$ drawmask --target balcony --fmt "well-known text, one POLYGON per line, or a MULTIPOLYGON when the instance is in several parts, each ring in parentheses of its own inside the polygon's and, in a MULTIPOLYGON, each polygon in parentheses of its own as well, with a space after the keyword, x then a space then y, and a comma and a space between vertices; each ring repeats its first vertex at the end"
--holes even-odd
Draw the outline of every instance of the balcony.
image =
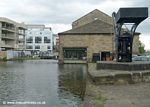
POLYGON ((15 48, 11 45, 7 44, 4 44, 0 47, 5 48, 9 48, 13 49, 15 48))
POLYGON ((19 43, 18 42, 19 46, 24 46, 26 44, 24 43, 19 43))
POLYGON ((24 50, 25 49, 25 45, 21 45, 19 44, 18 50, 24 50))
POLYGON ((23 42, 25 42, 25 39, 22 38, 21 40, 20 37, 18 41, 22 43, 23 42))
POLYGON ((11 27, 2 26, 2 30, 7 32, 11 32, 15 33, 15 28, 11 27))
POLYGON ((25 31, 21 30, 18 30, 18 35, 22 35, 25 36, 25 31))
POLYGON ((15 39, 14 35, 2 34, 2 39, 4 39, 7 40, 5 39, 10 40, 15 40, 15 39))
POLYGON ((21 42, 25 42, 25 36, 21 35, 19 35, 18 41, 21 42))

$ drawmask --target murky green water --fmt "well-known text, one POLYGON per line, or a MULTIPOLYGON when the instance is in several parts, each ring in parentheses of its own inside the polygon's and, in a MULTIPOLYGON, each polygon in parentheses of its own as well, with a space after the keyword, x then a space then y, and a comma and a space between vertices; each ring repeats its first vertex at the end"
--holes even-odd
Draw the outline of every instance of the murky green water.
POLYGON ((57 61, 51 60, 37 60, 33 61, 13 62, 0 62, 0 107, 81 107, 82 105, 85 89, 86 75, 86 69, 87 71, 86 65, 74 64, 69 64, 58 66, 57 61), (18 104, 15 103, 20 103, 18 104), (43 103, 41 104, 38 103, 43 103))

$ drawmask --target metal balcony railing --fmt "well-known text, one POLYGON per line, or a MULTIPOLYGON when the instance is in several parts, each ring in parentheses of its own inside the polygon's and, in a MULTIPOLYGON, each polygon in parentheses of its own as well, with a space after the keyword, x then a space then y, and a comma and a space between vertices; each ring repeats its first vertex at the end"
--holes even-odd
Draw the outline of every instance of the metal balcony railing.
POLYGON ((2 34, 2 39, 9 39, 14 40, 16 38, 12 35, 2 34))
POLYGON ((2 30, 8 31, 11 32, 15 32, 15 28, 11 27, 2 26, 2 30))

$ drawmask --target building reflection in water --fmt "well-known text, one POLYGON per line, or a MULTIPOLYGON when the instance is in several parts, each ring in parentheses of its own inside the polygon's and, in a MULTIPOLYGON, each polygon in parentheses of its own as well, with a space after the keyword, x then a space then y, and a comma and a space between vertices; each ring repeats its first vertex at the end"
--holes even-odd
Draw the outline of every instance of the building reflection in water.
MULTIPOLYGON (((86 65, 73 64, 61 65, 59 66, 56 61, 50 60, 37 60, 35 61, 13 62, 8 62, 0 63, 0 107, 2 106, 3 107, 2 102, 4 101, 8 101, 13 102, 18 101, 22 102, 27 101, 45 101, 46 103, 43 107, 81 107, 82 105, 84 95, 85 91, 86 77, 86 65)), ((43 106, 41 105, 6 105, 5 107, 11 106, 12 107, 29 107, 27 106, 34 107, 41 107, 43 106)))
POLYGON ((65 65, 60 65, 59 68, 59 90, 58 90, 60 101, 63 101, 60 103, 69 103, 72 105, 70 106, 78 107, 78 105, 75 105, 78 104, 80 104, 82 101, 83 100, 86 87, 86 72, 87 68, 86 65, 80 64, 63 64, 65 65), (75 104, 75 101, 77 103, 75 104), (73 102, 74 104, 71 103, 73 102))

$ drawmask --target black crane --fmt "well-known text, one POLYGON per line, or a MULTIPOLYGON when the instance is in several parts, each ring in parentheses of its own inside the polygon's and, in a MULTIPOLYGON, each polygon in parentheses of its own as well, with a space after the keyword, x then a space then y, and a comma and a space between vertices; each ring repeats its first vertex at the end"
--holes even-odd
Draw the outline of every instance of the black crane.
POLYGON ((146 7, 135 7, 137 8, 133 7, 135 8, 120 8, 117 13, 113 12, 112 17, 113 17, 114 25, 115 42, 115 49, 116 61, 119 62, 132 62, 132 52, 133 40, 135 32, 136 29, 139 24, 148 17, 148 8, 146 7), (128 27, 127 29, 126 25, 130 25, 130 30, 128 27), (124 25, 126 28, 123 28, 124 25))

